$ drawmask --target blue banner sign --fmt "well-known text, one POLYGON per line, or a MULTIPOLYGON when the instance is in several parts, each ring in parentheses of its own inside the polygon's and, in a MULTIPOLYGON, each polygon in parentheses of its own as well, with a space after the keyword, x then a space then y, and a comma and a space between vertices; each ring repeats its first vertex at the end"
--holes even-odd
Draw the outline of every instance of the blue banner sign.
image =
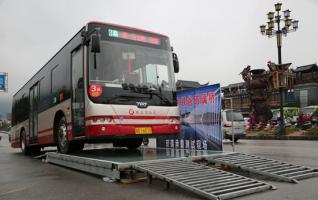
POLYGON ((6 92, 7 90, 8 82, 7 84, 8 80, 7 82, 8 78, 7 73, 0 72, 0 92, 6 92))
POLYGON ((223 145, 222 141, 223 137, 221 127, 221 106, 220 85, 216 84, 188 90, 185 90, 177 92, 177 97, 180 115, 181 131, 178 136, 164 136, 157 138, 157 147, 164 148, 190 149, 193 150, 212 150, 223 151, 223 145))

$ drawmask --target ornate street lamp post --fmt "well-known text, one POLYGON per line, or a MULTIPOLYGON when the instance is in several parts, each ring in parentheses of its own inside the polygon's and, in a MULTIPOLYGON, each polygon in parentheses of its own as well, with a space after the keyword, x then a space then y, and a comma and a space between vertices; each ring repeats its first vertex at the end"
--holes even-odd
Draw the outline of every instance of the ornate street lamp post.
MULTIPOLYGON (((298 28, 298 20, 294 20, 290 18, 290 12, 292 11, 287 10, 283 11, 283 15, 281 12, 281 8, 282 4, 280 3, 276 3, 275 5, 275 9, 276 13, 274 12, 269 12, 267 15, 268 20, 267 25, 261 25, 260 28, 261 34, 264 35, 268 36, 270 38, 276 36, 277 41, 278 55, 278 62, 277 69, 281 71, 284 71, 285 69, 282 64, 281 52, 282 42, 282 36, 287 36, 288 33, 296 31, 298 28), (282 23, 284 22, 284 28, 282 24, 282 23)), ((279 134, 284 136, 285 132, 285 128, 284 115, 283 109, 284 91, 284 86, 280 86, 279 88, 280 98, 280 129, 279 134)), ((284 78, 285 77, 279 76, 280 77, 284 78)))

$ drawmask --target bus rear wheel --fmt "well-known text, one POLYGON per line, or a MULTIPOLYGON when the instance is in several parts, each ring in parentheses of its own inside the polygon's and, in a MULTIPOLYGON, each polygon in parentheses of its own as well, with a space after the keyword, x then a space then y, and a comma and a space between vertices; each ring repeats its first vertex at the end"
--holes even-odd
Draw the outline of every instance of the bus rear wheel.
POLYGON ((40 153, 41 149, 41 147, 39 146, 30 146, 28 147, 26 143, 26 134, 24 130, 22 130, 20 137, 20 142, 21 152, 25 155, 36 155, 40 153))
POLYGON ((31 153, 30 148, 31 147, 27 147, 26 142, 26 134, 24 130, 22 130, 20 137, 20 142, 21 152, 25 155, 29 155, 31 153))

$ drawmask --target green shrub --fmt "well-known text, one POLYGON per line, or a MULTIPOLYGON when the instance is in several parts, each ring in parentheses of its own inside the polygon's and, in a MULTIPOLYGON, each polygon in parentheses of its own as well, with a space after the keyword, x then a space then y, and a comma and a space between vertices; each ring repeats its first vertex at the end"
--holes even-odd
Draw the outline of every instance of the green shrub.
MULTIPOLYGON (((295 127, 286 127, 285 130, 286 135, 288 135, 298 131, 300 131, 300 129, 295 127)), ((275 135, 279 135, 280 128, 279 127, 275 127, 273 130, 273 132, 275 135)))
POLYGON ((306 131, 305 134, 305 135, 314 136, 318 136, 318 127, 313 127, 315 128, 312 128, 306 131))
POLYGON ((300 131, 300 129, 295 127, 290 127, 286 128, 286 135, 292 134, 292 133, 300 131))

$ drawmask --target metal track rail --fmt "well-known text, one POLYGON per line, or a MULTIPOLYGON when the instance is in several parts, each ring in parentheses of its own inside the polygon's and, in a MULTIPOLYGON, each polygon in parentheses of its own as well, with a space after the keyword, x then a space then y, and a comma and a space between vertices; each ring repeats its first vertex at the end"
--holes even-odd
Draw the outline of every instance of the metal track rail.
POLYGON ((206 198, 215 200, 228 199, 249 194, 277 188, 266 183, 256 180, 220 170, 186 160, 176 160, 172 161, 166 160, 133 164, 132 166, 135 170, 141 171, 147 174, 150 184, 153 176, 154 176, 166 182, 168 188, 170 183, 195 193, 206 198))
POLYGON ((241 153, 230 153, 232 154, 227 154, 215 156, 207 157, 208 162, 221 164, 227 166, 238 168, 246 171, 270 177, 279 180, 294 183, 298 183, 298 180, 318 176, 318 169, 302 166, 280 161, 269 159, 262 157, 241 153))
POLYGON ((66 167, 86 172, 102 176, 105 176, 110 177, 114 179, 120 179, 120 171, 116 170, 112 162, 107 161, 103 160, 94 159, 71 155, 62 154, 50 152, 46 154, 46 160, 47 162, 66 167))

